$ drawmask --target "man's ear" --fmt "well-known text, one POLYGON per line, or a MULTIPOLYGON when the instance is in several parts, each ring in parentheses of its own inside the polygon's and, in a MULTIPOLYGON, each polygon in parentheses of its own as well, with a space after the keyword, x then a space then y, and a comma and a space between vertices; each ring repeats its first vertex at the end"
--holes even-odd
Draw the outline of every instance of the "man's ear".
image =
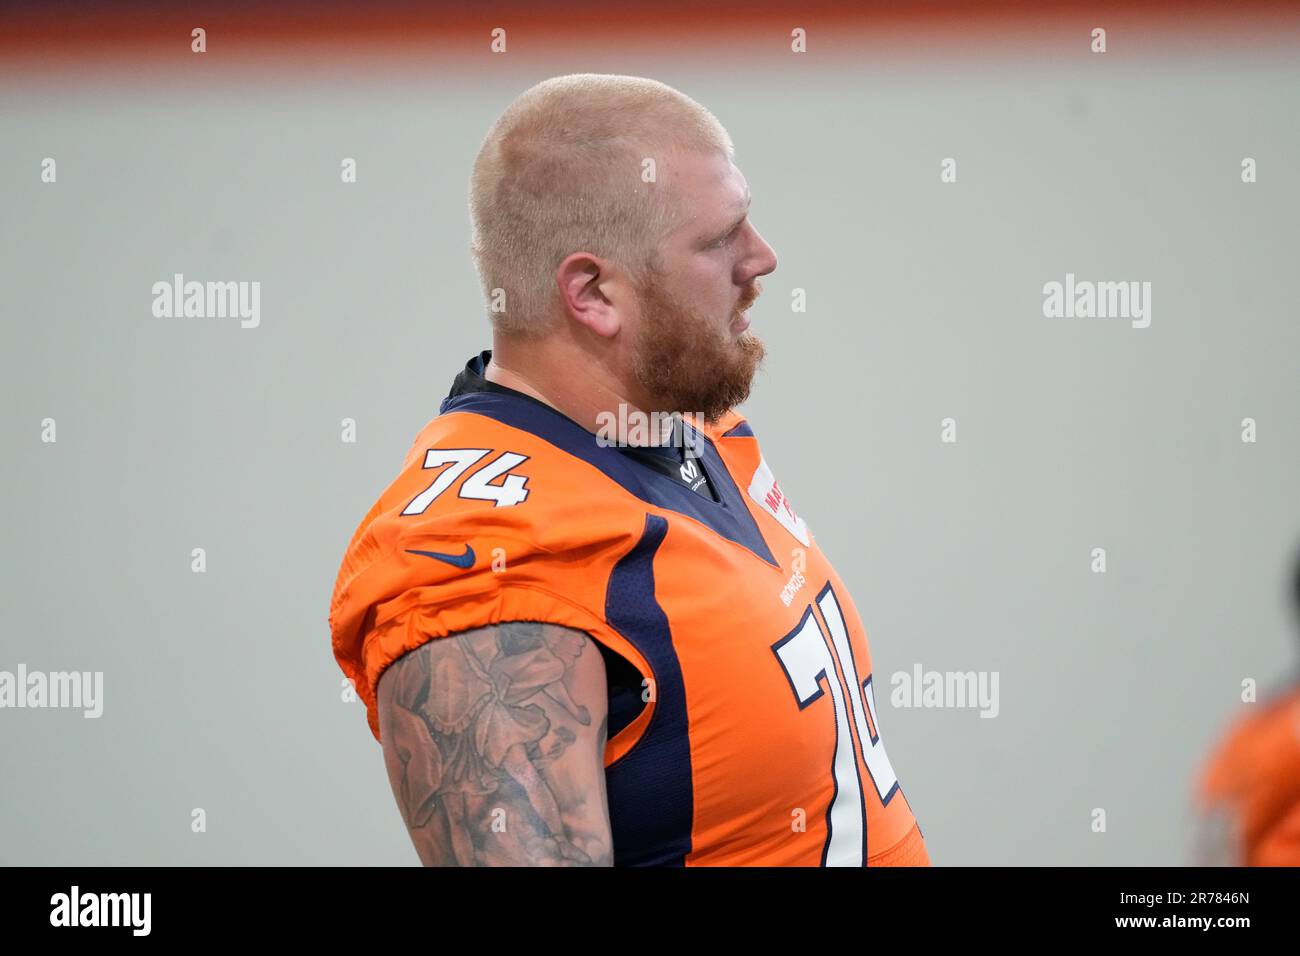
POLYGON ((610 338, 619 332, 623 324, 621 309, 625 300, 624 284, 608 261, 582 251, 567 256, 557 268, 556 283, 567 316, 601 337, 610 338))

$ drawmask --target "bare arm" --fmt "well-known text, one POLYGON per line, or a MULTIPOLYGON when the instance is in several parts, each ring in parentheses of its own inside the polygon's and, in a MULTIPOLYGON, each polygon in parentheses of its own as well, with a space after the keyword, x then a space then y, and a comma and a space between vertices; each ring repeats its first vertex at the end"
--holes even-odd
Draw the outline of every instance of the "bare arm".
POLYGON ((429 641, 396 660, 382 675, 377 689, 380 732, 390 782, 419 857, 426 866, 556 865, 613 865, 603 761, 607 728, 607 690, 604 664, 598 648, 584 632, 549 624, 514 621, 429 641))

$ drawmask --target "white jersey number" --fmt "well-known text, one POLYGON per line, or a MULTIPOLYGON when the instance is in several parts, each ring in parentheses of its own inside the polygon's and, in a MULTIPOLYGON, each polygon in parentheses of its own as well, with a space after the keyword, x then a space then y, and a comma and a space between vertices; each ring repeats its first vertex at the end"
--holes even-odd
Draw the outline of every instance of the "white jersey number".
POLYGON ((865 832, 864 785, 854 745, 856 735, 871 782, 882 804, 888 804, 899 784, 881 740, 870 673, 864 681, 859 676, 839 603, 828 584, 816 600, 828 635, 809 604, 797 628, 772 646, 802 710, 822 696, 824 683, 830 694, 836 728, 836 744, 831 771, 836 788, 828 813, 828 836, 823 856, 826 866, 862 866, 864 862, 865 832), (837 665, 848 685, 848 694, 837 675, 837 665))
MULTIPOLYGON (((527 460, 527 456, 511 452, 504 452, 485 465, 469 474, 462 484, 458 494, 461 498, 493 501, 496 507, 515 505, 525 500, 530 492, 526 487, 527 477, 520 475, 507 475, 513 468, 527 460), (505 476, 499 485, 491 483, 505 476)), ((432 502, 446 491, 471 468, 490 453, 491 449, 427 449, 423 469, 447 466, 427 489, 415 497, 400 514, 406 515, 422 514, 432 502)))

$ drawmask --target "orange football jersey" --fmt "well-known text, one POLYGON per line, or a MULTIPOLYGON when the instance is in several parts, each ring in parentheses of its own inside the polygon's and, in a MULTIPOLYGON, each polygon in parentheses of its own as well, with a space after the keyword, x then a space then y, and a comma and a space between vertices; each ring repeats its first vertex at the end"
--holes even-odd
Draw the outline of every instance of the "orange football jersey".
POLYGON ((639 713, 609 737, 604 757, 616 865, 928 865, 923 839, 884 746, 866 636, 852 598, 773 477, 749 425, 733 412, 712 427, 684 428, 718 501, 643 463, 535 399, 482 383, 489 351, 471 360, 437 415, 417 436, 401 471, 361 522, 346 552, 332 596, 330 622, 335 657, 365 703, 370 730, 379 739, 375 688, 387 665, 424 642, 503 621, 541 621, 581 630, 636 669, 645 687, 639 713))
POLYGON ((1300 866, 1300 802, 1295 802, 1280 821, 1266 830, 1251 852, 1251 865, 1265 867, 1293 867, 1300 866))
POLYGON ((1225 816, 1229 827, 1231 864, 1253 866, 1300 866, 1300 687, 1295 687, 1273 700, 1251 706, 1251 711, 1237 721, 1213 754, 1199 786, 1198 798, 1202 811, 1225 816))

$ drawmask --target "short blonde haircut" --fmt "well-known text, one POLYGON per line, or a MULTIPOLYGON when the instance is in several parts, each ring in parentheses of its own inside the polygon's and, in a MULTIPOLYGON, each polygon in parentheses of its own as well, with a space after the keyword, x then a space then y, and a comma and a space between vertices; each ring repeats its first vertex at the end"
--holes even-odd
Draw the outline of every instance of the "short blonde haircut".
POLYGON ((523 335, 543 332, 560 310, 554 272, 566 256, 582 250, 615 261, 637 281, 644 281, 657 266, 658 246, 685 213, 671 195, 670 183, 643 181, 646 160, 654 160, 657 178, 667 151, 735 154, 731 139, 717 119, 699 103, 663 83, 640 77, 598 74, 576 74, 552 78, 533 86, 513 101, 491 128, 475 160, 470 184, 471 250, 488 303, 488 315, 498 331, 523 335), (504 292, 504 310, 492 311, 498 288, 504 292))

